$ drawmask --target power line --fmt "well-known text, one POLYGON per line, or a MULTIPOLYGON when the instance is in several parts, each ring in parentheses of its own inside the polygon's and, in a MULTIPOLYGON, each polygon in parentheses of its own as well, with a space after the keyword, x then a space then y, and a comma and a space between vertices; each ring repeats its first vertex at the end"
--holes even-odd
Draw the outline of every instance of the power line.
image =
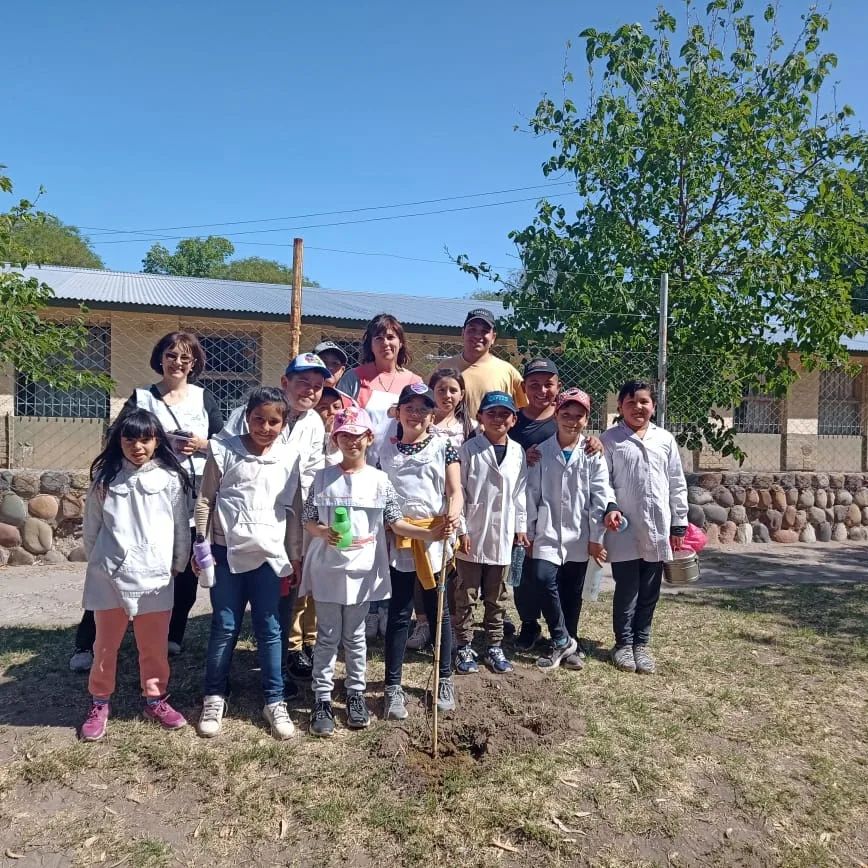
POLYGON ((488 196, 538 189, 545 189, 575 184, 571 180, 552 183, 458 195, 416 201, 319 212, 313 212, 294 216, 263 218, 202 224, 194 224, 154 228, 131 229, 129 230, 82 226, 79 229, 107 234, 139 234, 151 232, 164 232, 193 229, 287 221, 299 219, 357 213, 375 210, 386 210, 394 208, 409 207, 488 196))

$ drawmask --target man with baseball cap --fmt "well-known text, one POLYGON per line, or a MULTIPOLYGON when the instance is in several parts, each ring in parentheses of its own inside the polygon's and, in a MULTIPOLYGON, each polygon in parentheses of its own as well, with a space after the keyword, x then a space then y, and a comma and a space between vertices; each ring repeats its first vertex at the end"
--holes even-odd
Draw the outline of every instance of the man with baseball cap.
POLYGON ((521 376, 518 370, 508 362, 498 358, 491 353, 491 349, 496 340, 495 317, 491 311, 483 308, 474 308, 467 313, 462 331, 463 349, 461 353, 440 362, 438 367, 455 369, 462 373, 465 386, 464 403, 469 416, 475 419, 483 394, 494 391, 501 391, 511 395, 517 407, 522 407, 528 404, 521 386, 521 376))
POLYGON ((348 362, 348 355, 336 342, 326 340, 321 342, 315 346, 313 352, 320 357, 323 362, 330 372, 330 376, 326 378, 326 386, 335 386, 342 376, 346 369, 348 362))

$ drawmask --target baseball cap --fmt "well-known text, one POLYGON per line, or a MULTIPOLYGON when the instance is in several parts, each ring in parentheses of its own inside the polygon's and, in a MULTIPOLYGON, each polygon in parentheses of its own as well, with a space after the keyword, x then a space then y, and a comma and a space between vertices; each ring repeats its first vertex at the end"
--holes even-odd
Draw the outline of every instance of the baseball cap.
POLYGON ((323 341, 315 346, 313 352, 318 355, 327 351, 336 354, 341 358, 344 365, 346 365, 348 361, 348 354, 339 345, 332 341, 323 341))
POLYGON ((491 391, 484 394, 479 408, 480 412, 493 408, 502 407, 507 409, 516 415, 517 409, 511 396, 505 392, 499 391, 491 391))
POLYGON ((332 438, 336 437, 338 433, 344 432, 356 435, 360 435, 368 432, 373 433, 374 431, 373 424, 369 415, 364 409, 357 406, 352 406, 344 409, 335 417, 332 432, 332 438))
POLYGON ((495 316, 490 310, 482 308, 476 308, 469 311, 466 316, 464 323, 465 327, 472 319, 478 319, 482 320, 493 329, 495 325, 495 316))
POLYGON ((523 371, 523 377, 526 378, 532 374, 543 373, 551 375, 558 375, 558 369, 554 362, 549 359, 541 358, 537 358, 529 361, 525 364, 523 371))
POLYGON ((578 403, 590 414, 591 410, 591 399, 589 395, 581 389, 575 388, 571 388, 561 392, 557 397, 556 402, 556 408, 559 409, 565 404, 573 402, 578 403))
POLYGON ((406 386, 402 389, 397 403, 399 407, 409 402, 414 398, 420 398, 424 399, 431 409, 436 408, 436 402, 433 391, 429 387, 423 383, 414 383, 406 386))
POLYGON ((295 357, 287 366, 285 370, 285 375, 291 375, 309 371, 313 371, 321 374, 325 378, 331 377, 331 373, 322 360, 316 353, 303 353, 295 357))

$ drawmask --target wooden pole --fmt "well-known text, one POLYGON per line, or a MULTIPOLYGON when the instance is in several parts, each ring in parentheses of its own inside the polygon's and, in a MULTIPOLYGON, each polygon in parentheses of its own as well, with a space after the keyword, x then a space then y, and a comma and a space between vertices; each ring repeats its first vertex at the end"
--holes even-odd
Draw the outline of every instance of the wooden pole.
MULTIPOLYGON (((434 668, 433 679, 434 684, 432 701, 433 705, 433 757, 437 760, 439 751, 438 738, 438 708, 437 703, 439 692, 439 684, 440 648, 442 633, 442 621, 444 602, 447 561, 447 550, 448 536, 443 541, 443 551, 440 572, 437 587, 437 599, 435 633, 433 649, 433 664, 434 668)), ((449 513, 451 508, 451 498, 447 499, 446 513, 443 519, 448 520, 449 513)))
POLYGON ((658 352, 658 371, 657 394, 656 423, 661 428, 666 427, 668 404, 668 324, 669 288, 668 273, 663 273, 660 278, 659 305, 658 352))
POLYGON ((290 358, 294 358, 300 351, 301 325, 302 295, 303 264, 304 254, 304 243, 302 238, 295 238, 293 242, 293 279, 290 308, 290 358))

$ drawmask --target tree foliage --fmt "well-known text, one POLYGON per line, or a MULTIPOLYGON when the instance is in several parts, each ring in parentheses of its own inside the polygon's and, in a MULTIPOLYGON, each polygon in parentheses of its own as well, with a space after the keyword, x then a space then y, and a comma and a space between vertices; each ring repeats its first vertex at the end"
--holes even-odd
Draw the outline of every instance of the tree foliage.
MULTIPOLYGON (((156 242, 148 251, 143 262, 143 271, 147 273, 212 278, 254 282, 291 284, 293 277, 292 268, 275 260, 253 257, 226 261, 235 251, 234 245, 226 238, 219 236, 209 236, 205 238, 189 238, 180 240, 173 255, 162 245, 156 242)), ((303 285, 318 286, 316 282, 303 277, 303 285)))
MULTIPOLYGON (((670 416, 688 425, 680 439, 693 448, 704 438, 726 454, 739 454, 721 417, 708 423, 708 408, 736 406, 749 386, 782 395, 795 377, 794 357, 807 369, 847 364, 841 338, 865 330, 868 320, 854 311, 852 295, 865 293, 868 240, 865 178, 868 137, 852 126, 852 110, 822 92, 837 59, 819 45, 829 21, 813 9, 803 14, 801 33, 788 48, 781 35, 776 5, 767 6, 762 23, 742 11, 743 0, 712 0, 702 14, 687 0, 688 21, 682 44, 674 49, 675 17, 660 7, 649 34, 638 24, 627 24, 612 32, 582 31, 591 87, 587 111, 580 111, 569 93, 572 76, 565 76, 563 100, 542 99, 529 125, 534 134, 552 139, 553 154, 543 165, 544 175, 573 175, 579 200, 577 209, 542 200, 532 225, 510 233, 521 254, 524 279, 504 292, 504 302, 513 309, 508 321, 527 347, 556 338, 568 356, 604 363, 628 351, 656 351, 659 275, 670 273, 670 416)), ((500 279, 489 267, 458 258, 465 271, 500 279)), ((610 364, 611 385, 626 372, 610 364)))
MULTIPOLYGON (((87 387, 110 388, 112 382, 108 377, 77 370, 74 363, 75 353, 86 346, 87 334, 83 319, 79 316, 70 322, 58 323, 46 319, 44 315, 53 295, 52 288, 35 277, 25 277, 20 271, 36 259, 27 245, 27 239, 41 236, 33 231, 51 221, 47 214, 35 210, 34 203, 26 199, 19 199, 8 211, 0 212, 0 259, 6 266, 0 266, 0 364, 8 364, 32 379, 63 389, 87 387)), ((5 166, 0 165, 0 192, 13 194, 13 183, 4 173, 5 166)), ((80 314, 86 313, 86 308, 80 307, 80 314)))
POLYGON ((101 258, 91 247, 89 239, 81 234, 78 228, 65 224, 55 216, 46 214, 43 219, 26 222, 16 231, 16 241, 29 252, 29 260, 39 264, 101 269, 105 267, 101 258))

